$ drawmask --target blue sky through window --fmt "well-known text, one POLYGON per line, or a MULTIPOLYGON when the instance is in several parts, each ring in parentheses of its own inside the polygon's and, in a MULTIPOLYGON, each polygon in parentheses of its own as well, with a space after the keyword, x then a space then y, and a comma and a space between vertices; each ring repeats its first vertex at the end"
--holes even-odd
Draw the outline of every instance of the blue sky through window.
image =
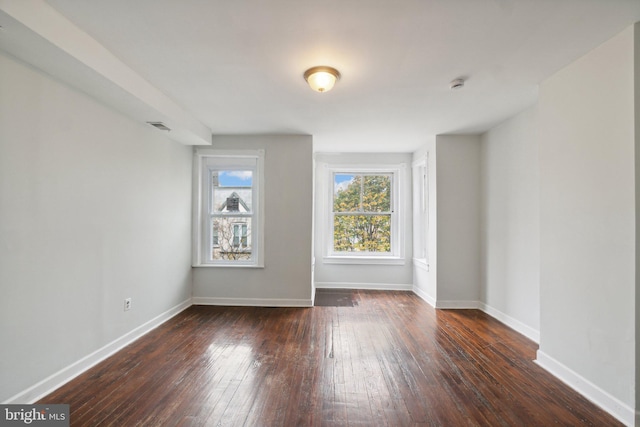
POLYGON ((346 188, 354 179, 354 175, 352 174, 335 174, 334 177, 334 192, 337 192, 342 190, 346 188))
POLYGON ((220 171, 218 175, 218 185, 221 187, 252 187, 252 171, 234 170, 232 171, 220 171))

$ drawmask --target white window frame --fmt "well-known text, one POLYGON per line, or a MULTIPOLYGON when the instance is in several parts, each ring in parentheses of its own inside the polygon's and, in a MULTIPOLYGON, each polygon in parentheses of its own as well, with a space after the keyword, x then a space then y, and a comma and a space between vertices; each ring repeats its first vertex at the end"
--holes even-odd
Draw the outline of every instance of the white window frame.
POLYGON ((406 164, 386 165, 332 165, 328 164, 324 166, 326 176, 324 180, 326 193, 325 200, 326 208, 322 211, 326 214, 324 240, 325 254, 322 261, 327 264, 387 264, 400 265, 405 264, 404 251, 404 234, 405 230, 402 192, 405 187, 406 164), (391 189, 391 249, 390 253, 372 252, 338 252, 333 250, 334 234, 333 195, 334 187, 334 178, 335 174, 358 174, 381 175, 391 175, 392 184, 391 189))
POLYGON ((206 148, 199 148, 194 151, 193 180, 193 219, 192 266, 197 267, 243 267, 264 268, 264 262, 264 150, 221 150, 206 148), (213 234, 210 224, 211 182, 210 175, 212 170, 249 170, 253 170, 252 195, 251 232, 252 252, 251 258, 247 260, 215 260, 209 255, 213 234))
POLYGON ((429 229, 429 197, 428 154, 423 158, 413 162, 412 168, 413 186, 413 231, 414 237, 413 242, 414 246, 413 251, 413 263, 428 270, 429 264, 428 239, 429 229))

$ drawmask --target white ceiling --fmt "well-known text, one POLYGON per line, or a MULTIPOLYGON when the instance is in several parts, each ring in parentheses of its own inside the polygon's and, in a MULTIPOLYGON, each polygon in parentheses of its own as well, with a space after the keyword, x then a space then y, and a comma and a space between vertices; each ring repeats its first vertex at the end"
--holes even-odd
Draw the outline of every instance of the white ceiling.
POLYGON ((316 151, 356 151, 399 152, 416 150, 432 135, 447 133, 471 133, 483 131, 535 103, 538 83, 640 19, 640 0, 329 0, 322 1, 295 0, 48 0, 48 3, 217 134, 292 133, 312 134, 316 151), (342 78, 331 92, 320 94, 310 91, 303 79, 303 71, 314 65, 330 65, 340 70, 342 78), (468 80, 463 90, 450 91, 448 82, 460 76, 468 80))

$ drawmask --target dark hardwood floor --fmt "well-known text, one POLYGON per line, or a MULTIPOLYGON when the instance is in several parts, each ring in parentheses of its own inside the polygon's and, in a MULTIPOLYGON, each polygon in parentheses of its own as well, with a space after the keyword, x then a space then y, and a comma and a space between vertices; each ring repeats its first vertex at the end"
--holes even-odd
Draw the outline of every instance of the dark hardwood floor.
POLYGON ((303 308, 265 308, 193 306, 43 399, 40 403, 70 403, 72 426, 381 426, 429 425, 434 426, 616 426, 623 425, 533 363, 537 345, 478 310, 435 310, 411 292, 352 291, 350 305, 303 308))

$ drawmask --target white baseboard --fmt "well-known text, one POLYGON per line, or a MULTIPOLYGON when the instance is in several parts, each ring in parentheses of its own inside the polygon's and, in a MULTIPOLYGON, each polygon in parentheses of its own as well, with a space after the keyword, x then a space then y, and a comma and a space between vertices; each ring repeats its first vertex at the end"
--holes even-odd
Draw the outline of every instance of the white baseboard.
POLYGON ((423 290, 419 288, 414 286, 412 290, 415 294, 426 302, 430 305, 435 308, 436 306, 436 300, 429 295, 423 290))
POLYGON ((193 305, 236 306, 246 306, 269 307, 313 307, 313 299, 270 299, 248 298, 229 298, 207 297, 192 297, 193 305))
POLYGON ((480 305, 479 309, 483 311, 499 321, 537 343, 540 343, 540 335, 539 331, 500 311, 480 301, 480 305))
POLYGON ((486 313, 507 326, 537 343, 539 343, 540 336, 539 331, 528 326, 516 319, 503 313, 500 311, 480 301, 435 300, 427 294, 421 289, 414 287, 413 292, 432 306, 438 309, 478 309, 486 313))
POLYGON ((55 390, 97 364, 157 327, 168 320, 192 305, 191 298, 168 310, 99 349, 66 367, 48 377, 34 385, 8 399, 4 404, 32 404, 55 390))
POLYGON ((454 300, 436 300, 435 307, 439 309, 480 309, 480 301, 454 300))
POLYGON ((591 401, 609 413, 623 423, 628 426, 638 425, 638 412, 611 395, 572 370, 538 349, 536 363, 540 366, 565 383, 591 401))
POLYGON ((370 290, 392 290, 411 291, 413 287, 412 284, 391 284, 369 283, 340 282, 316 282, 315 285, 316 289, 347 289, 370 290))

